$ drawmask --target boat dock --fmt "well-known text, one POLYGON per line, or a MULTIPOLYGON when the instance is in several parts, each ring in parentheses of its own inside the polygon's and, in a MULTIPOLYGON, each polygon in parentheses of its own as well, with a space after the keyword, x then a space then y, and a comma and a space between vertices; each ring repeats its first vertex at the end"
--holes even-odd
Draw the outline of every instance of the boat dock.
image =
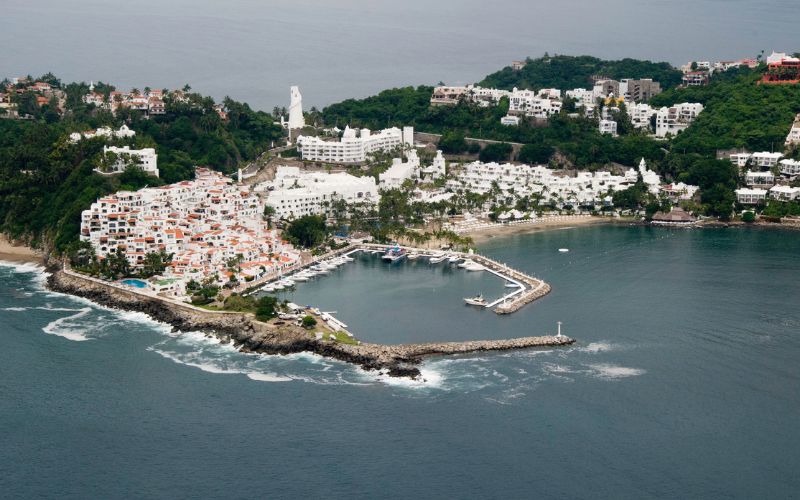
MULTIPOLYGON (((539 279, 482 255, 471 253, 451 251, 436 251, 400 245, 398 247, 408 254, 415 254, 421 257, 429 258, 445 254, 449 257, 454 257, 460 260, 469 260, 483 266, 484 270, 497 276, 508 284, 513 285, 513 290, 499 298, 482 306, 493 310, 498 314, 509 314, 546 295, 551 291, 550 285, 539 279)), ((269 283, 276 281, 308 268, 322 261, 344 256, 347 257, 356 252, 383 253, 389 245, 385 244, 361 243, 348 246, 315 258, 311 261, 285 269, 282 274, 265 277, 255 283, 251 283, 245 294, 253 293, 269 283)))
MULTIPOLYGON (((509 314, 515 312, 524 306, 548 294, 551 290, 550 285, 544 281, 507 266, 487 257, 478 254, 452 251, 446 251, 448 255, 457 257, 461 260, 470 260, 483 266, 485 270, 497 276, 508 283, 516 285, 513 291, 485 305, 486 308, 494 308, 494 312, 498 314, 509 314)), ((356 245, 343 251, 343 255, 349 255, 356 252, 363 251, 369 252, 382 251, 388 245, 372 244, 365 243, 356 245)), ((399 247, 407 252, 430 258, 443 252, 402 246, 399 247)))

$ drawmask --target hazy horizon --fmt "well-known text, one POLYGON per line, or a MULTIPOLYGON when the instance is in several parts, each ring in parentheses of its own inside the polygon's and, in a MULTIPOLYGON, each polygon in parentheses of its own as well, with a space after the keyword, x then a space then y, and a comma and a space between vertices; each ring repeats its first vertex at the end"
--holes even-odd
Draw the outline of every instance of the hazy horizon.
POLYGON ((800 15, 800 4, 786 0, 610 0, 601 4, 587 0, 566 0, 557 4, 516 0, 501 0, 490 5, 477 0, 430 2, 407 0, 400 9, 395 2, 360 0, 296 0, 292 4, 253 0, 233 0, 226 2, 177 0, 167 3, 145 0, 136 3, 94 0, 24 2, 20 0, 7 0, 0 23, 0 44, 15 50, 4 54, 0 75, 8 77, 52 71, 65 81, 107 81, 124 90, 134 87, 177 88, 189 83, 195 90, 219 99, 227 95, 261 109, 288 105, 289 85, 300 85, 305 107, 322 106, 351 97, 362 97, 390 87, 438 83, 461 84, 474 82, 518 59, 552 53, 613 58, 634 57, 681 64, 691 59, 722 59, 753 57, 761 51, 798 49, 793 23, 800 15))

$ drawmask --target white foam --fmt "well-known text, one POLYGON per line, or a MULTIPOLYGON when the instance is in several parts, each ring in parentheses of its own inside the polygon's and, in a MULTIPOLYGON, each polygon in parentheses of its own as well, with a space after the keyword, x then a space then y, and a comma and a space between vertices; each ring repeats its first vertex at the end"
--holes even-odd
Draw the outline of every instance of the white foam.
POLYGON ((591 353, 607 352, 615 349, 615 346, 609 343, 600 341, 602 342, 594 342, 587 345, 578 349, 579 351, 591 353))
POLYGON ((293 381, 294 379, 290 377, 285 376, 281 376, 274 373, 269 373, 251 372, 246 374, 248 378, 258 381, 269 382, 280 382, 293 381))
POLYGON ((4 311, 17 312, 26 311, 30 309, 26 307, 7 307, 5 308, 0 309, 4 311))
POLYGON ((84 335, 85 329, 71 329, 64 326, 68 322, 76 320, 86 315, 91 312, 91 308, 87 307, 80 310, 75 314, 54 320, 41 329, 46 333, 62 337, 74 341, 86 341, 90 339, 84 335))
POLYGON ((593 371, 593 373, 596 377, 604 379, 618 379, 642 375, 647 372, 643 369, 624 367, 608 364, 592 364, 587 366, 593 371))

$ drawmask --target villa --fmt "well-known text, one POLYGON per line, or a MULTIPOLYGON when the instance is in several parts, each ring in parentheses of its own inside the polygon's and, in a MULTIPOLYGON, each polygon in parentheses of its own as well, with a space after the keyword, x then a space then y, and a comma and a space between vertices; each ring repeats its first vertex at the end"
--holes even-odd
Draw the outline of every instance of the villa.
POLYGON ((675 136, 690 126, 703 109, 703 105, 698 103, 682 103, 669 107, 663 107, 656 112, 656 125, 655 136, 663 138, 669 135, 675 136))
POLYGON ((157 155, 154 148, 132 149, 128 146, 120 147, 110 146, 104 146, 103 153, 106 158, 114 157, 114 161, 106 169, 97 171, 104 174, 122 173, 128 166, 135 166, 147 173, 156 177, 160 176, 157 166, 157 155))
POLYGON ((735 191, 738 203, 743 204, 756 204, 766 201, 767 190, 758 188, 740 188, 735 191))

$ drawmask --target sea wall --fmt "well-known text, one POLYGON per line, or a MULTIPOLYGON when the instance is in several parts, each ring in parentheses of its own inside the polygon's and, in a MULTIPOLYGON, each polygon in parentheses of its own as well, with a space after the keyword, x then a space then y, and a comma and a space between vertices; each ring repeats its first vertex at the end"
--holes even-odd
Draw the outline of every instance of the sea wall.
POLYGON ((48 279, 48 287, 52 290, 85 298, 102 305, 123 310, 142 312, 181 331, 202 331, 218 338, 223 342, 232 342, 240 351, 268 354, 288 354, 300 352, 312 352, 323 356, 358 365, 367 370, 384 370, 390 376, 416 378, 421 377, 417 366, 423 358, 430 356, 460 354, 475 352, 562 346, 574 343, 572 338, 548 336, 497 340, 392 345, 364 343, 357 345, 339 343, 328 340, 317 340, 309 331, 290 325, 278 326, 257 321, 250 314, 208 311, 191 306, 127 290, 72 272, 57 269, 48 279))

